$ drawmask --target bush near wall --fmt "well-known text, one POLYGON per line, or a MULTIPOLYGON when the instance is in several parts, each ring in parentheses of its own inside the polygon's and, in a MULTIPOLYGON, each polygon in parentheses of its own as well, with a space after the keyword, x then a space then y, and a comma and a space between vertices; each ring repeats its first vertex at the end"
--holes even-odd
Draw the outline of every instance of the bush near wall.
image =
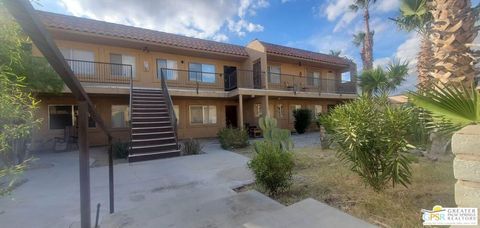
POLYGON ((190 138, 190 139, 185 140, 183 143, 183 147, 182 149, 183 155, 194 155, 199 154, 202 152, 202 148, 203 148, 201 144, 198 140, 190 138))
POLYGON ((217 134, 218 137, 222 148, 224 149, 228 149, 243 148, 247 146, 248 146, 248 134, 246 130, 244 130, 237 128, 232 128, 228 127, 230 128, 224 128, 220 130, 217 134))
POLYGON ((311 123, 313 115, 312 114, 311 110, 307 109, 298 109, 293 111, 293 115, 295 119, 294 126, 295 129, 297 133, 301 134, 305 133, 306 129, 308 128, 311 123))
POLYGON ((115 158, 120 159, 125 159, 128 157, 129 151, 128 153, 129 148, 129 144, 128 142, 124 142, 118 141, 119 142, 114 142, 112 145, 112 151, 115 158))

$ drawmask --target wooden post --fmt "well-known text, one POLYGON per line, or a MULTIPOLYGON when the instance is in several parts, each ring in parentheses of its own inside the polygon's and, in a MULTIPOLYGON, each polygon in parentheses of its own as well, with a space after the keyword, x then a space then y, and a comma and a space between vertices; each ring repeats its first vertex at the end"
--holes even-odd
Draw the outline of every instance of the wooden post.
POLYGON ((265 117, 270 117, 269 102, 269 98, 267 94, 264 98, 265 98, 264 103, 264 113, 265 117))
POLYGON ((78 108, 78 135, 79 151, 79 155, 80 195, 81 222, 81 228, 90 228, 91 226, 90 190, 89 155, 89 148, 87 135, 88 123, 88 103, 85 101, 80 101, 78 108))
POLYGON ((109 200, 110 212, 111 214, 114 213, 114 185, 113 166, 113 159, 112 142, 112 138, 110 137, 108 137, 108 150, 109 170, 109 200))
POLYGON ((239 116, 238 114, 239 118, 239 126, 242 130, 244 128, 243 111, 243 95, 241 94, 239 94, 239 116))

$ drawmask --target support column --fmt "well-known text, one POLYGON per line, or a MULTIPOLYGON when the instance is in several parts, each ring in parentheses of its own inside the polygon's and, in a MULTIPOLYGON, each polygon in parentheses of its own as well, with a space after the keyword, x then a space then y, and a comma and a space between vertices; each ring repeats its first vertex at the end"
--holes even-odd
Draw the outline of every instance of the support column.
POLYGON ((81 222, 81 228, 90 228, 91 226, 90 190, 89 155, 88 140, 87 136, 88 122, 88 105, 86 101, 80 101, 78 108, 78 134, 79 156, 80 196, 81 222))
POLYGON ((266 117, 270 117, 271 116, 269 108, 269 99, 268 95, 265 95, 263 105, 264 103, 264 111, 265 115, 264 116, 266 117))
POLYGON ((243 129, 244 128, 243 111, 243 95, 241 94, 239 94, 239 108, 238 113, 239 111, 238 117, 239 115, 238 122, 239 120, 238 127, 239 125, 240 129, 243 129))

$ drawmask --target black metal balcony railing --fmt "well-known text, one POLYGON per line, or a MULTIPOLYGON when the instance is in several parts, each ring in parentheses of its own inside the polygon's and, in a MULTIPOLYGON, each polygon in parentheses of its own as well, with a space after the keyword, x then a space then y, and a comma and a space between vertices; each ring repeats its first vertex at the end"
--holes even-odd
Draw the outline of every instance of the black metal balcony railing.
MULTIPOLYGON (((167 80, 168 87, 192 88, 198 92, 201 88, 210 89, 219 89, 230 90, 238 88, 255 89, 264 89, 266 84, 265 72, 256 72, 248 70, 236 70, 224 75, 217 73, 182 70, 162 68, 160 71, 167 80)), ((303 76, 283 74, 268 74, 268 90, 292 91, 293 93, 302 92, 333 93, 331 94, 356 94, 356 85, 354 81, 343 82, 336 79, 317 78, 308 76, 303 76)))
POLYGON ((76 77, 82 82, 108 83, 119 84, 130 84, 131 77, 133 76, 133 69, 132 65, 121 64, 89 61, 79 60, 65 59, 70 66, 76 77))
POLYGON ((199 89, 203 88, 210 89, 223 89, 224 81, 223 74, 218 73, 195 71, 183 70, 175 69, 161 68, 157 74, 157 79, 165 78, 167 83, 168 87, 173 87, 190 88, 195 89, 198 94, 199 89))

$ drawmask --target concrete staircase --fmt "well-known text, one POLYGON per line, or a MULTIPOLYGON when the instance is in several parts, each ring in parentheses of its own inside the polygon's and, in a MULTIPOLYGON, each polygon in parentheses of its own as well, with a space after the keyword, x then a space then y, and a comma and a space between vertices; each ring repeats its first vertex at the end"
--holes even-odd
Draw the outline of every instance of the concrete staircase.
POLYGON ((256 191, 249 191, 240 193, 216 194, 214 190, 206 192, 195 192, 191 194, 164 200, 156 201, 150 200, 146 205, 110 215, 104 218, 100 226, 109 228, 118 227, 152 227, 195 228, 217 227, 264 228, 270 227, 280 228, 341 227, 350 227, 361 228, 374 226, 338 210, 312 199, 307 199, 286 207, 256 191))
POLYGON ((129 162, 142 161, 170 157, 179 156, 180 152, 173 125, 168 108, 166 97, 164 95, 161 90, 141 89, 132 89, 132 136, 131 147, 129 155, 129 162))

